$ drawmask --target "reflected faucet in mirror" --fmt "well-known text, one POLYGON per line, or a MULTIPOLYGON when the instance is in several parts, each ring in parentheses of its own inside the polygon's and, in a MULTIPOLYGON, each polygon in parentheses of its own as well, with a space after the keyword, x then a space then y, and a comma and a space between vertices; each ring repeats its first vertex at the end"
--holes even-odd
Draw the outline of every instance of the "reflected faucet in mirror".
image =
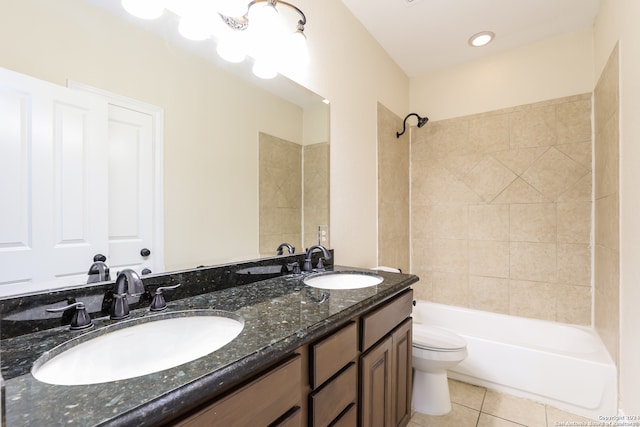
POLYGON ((96 254, 93 259, 94 262, 91 266, 88 272, 88 276, 87 283, 94 283, 111 280, 109 268, 105 263, 106 259, 105 255, 100 254, 96 254))
POLYGON ((295 253, 295 247, 288 243, 283 243, 279 245, 277 249, 277 255, 283 255, 283 252, 284 248, 287 248, 290 255, 295 253))
POLYGON ((306 253, 305 262, 303 267, 303 271, 309 272, 313 270, 311 259, 312 253, 317 250, 321 251, 322 255, 319 259, 315 269, 320 270, 324 270, 323 259, 328 260, 332 258, 330 253, 324 246, 320 245, 314 245, 309 247, 306 253))
POLYGON ((137 296, 142 295, 145 291, 145 289, 141 279, 135 271, 131 269, 125 269, 119 273, 115 282, 113 300, 110 312, 110 319, 115 320, 119 320, 127 318, 130 314, 129 305, 127 300, 127 296, 137 296))

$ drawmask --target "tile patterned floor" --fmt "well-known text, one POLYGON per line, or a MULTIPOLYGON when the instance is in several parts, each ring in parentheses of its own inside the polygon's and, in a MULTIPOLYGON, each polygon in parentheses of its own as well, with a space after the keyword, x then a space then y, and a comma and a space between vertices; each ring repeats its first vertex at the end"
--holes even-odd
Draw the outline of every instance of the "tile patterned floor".
POLYGON ((491 390, 450 379, 449 384, 452 403, 452 411, 444 416, 429 416, 415 412, 407 427, 519 427, 523 426, 532 427, 556 427, 560 422, 575 421, 590 421, 589 419, 576 415, 533 401, 496 392, 491 390))

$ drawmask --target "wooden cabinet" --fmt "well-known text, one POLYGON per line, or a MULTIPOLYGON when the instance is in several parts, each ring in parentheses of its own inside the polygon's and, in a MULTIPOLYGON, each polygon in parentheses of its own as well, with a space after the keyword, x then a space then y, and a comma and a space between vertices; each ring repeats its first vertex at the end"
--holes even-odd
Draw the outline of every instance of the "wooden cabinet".
POLYGON ((302 417, 299 410, 301 395, 301 356, 296 354, 276 367, 260 376, 242 387, 219 399, 207 407, 175 424, 180 427, 241 426, 267 426, 274 425, 291 427, 296 426, 301 426, 302 417))
POLYGON ((185 427, 215 426, 344 427, 406 427, 411 417, 411 393, 412 365, 411 361, 412 325, 410 316, 412 309, 412 290, 408 289, 397 296, 330 332, 315 342, 302 346, 291 356, 284 359, 281 363, 222 397, 218 397, 208 406, 190 415, 174 425, 185 427))
POLYGON ((358 345, 357 323, 353 321, 310 346, 309 380, 312 391, 309 397, 309 426, 316 427, 325 427, 331 425, 357 426, 347 420, 357 413, 356 407, 358 398, 358 371, 357 367, 358 345))
POLYGON ((412 338, 412 321, 410 316, 412 309, 412 291, 408 290, 387 304, 362 317, 361 322, 361 347, 363 351, 360 362, 360 419, 362 427, 405 427, 411 418, 412 364, 411 354, 412 338), (373 342, 378 342, 371 347, 373 342))

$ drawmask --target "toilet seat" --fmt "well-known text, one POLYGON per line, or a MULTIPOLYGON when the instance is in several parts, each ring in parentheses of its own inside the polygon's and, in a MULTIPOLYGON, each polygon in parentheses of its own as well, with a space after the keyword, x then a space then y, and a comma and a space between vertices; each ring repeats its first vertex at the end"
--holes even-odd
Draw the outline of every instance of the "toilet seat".
POLYGON ((461 337, 445 329, 434 326, 429 326, 421 324, 419 328, 413 328, 413 346, 420 349, 427 350, 444 352, 449 351, 458 351, 466 348, 466 341, 461 337))

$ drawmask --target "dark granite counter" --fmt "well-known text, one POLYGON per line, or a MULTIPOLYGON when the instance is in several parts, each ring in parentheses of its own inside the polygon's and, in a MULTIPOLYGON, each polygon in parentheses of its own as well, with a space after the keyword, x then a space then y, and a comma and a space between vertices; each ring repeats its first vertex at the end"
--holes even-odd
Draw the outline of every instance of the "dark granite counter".
MULTIPOLYGON (((45 384, 35 379, 30 372, 33 362, 46 352, 69 339, 87 334, 95 334, 102 328, 115 323, 98 312, 93 314, 95 326, 89 330, 70 332, 66 326, 32 328, 20 333, 4 334, 0 343, 2 371, 5 382, 5 422, 7 427, 72 425, 87 426, 155 426, 193 406, 202 403, 282 358, 300 346, 310 342, 405 289, 418 280, 416 276, 396 273, 376 272, 385 279, 381 284, 367 288, 348 290, 320 290, 303 285, 301 274, 289 274, 250 283, 201 289, 197 292, 177 294, 178 300, 167 293, 168 309, 162 313, 196 309, 221 310, 234 313, 244 319, 244 329, 235 340, 209 355, 170 369, 135 378, 93 385, 65 386, 45 384)), ((137 323, 139 318, 158 315, 143 307, 132 311, 132 318, 121 322, 137 323)), ((113 350, 123 364, 127 363, 127 348, 113 350)), ((174 351, 159 344, 158 353, 174 351)), ((335 270, 358 270, 345 267, 335 267, 335 270)))

